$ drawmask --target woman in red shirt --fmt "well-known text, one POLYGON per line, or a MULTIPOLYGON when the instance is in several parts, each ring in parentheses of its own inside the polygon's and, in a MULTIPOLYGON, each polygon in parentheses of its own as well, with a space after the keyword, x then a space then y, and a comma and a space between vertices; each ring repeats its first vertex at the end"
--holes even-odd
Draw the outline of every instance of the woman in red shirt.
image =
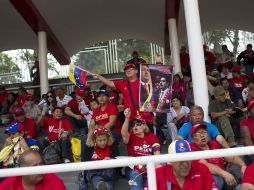
MULTIPOLYGON (((123 142, 127 145, 128 155, 129 156, 137 157, 140 156, 145 156, 156 155, 160 154, 160 146, 159 141, 156 136, 152 133, 150 133, 148 127, 145 122, 141 117, 142 116, 136 116, 132 122, 132 128, 129 133, 129 121, 131 113, 129 108, 127 108, 124 112, 125 116, 125 120, 121 130, 121 134, 123 139, 123 142)), ((139 166, 134 166, 134 168, 127 167, 126 170, 126 174, 129 180, 129 185, 131 186, 130 190, 141 190, 143 189, 145 185, 147 180, 146 175, 146 168, 141 165, 137 165, 139 166)))

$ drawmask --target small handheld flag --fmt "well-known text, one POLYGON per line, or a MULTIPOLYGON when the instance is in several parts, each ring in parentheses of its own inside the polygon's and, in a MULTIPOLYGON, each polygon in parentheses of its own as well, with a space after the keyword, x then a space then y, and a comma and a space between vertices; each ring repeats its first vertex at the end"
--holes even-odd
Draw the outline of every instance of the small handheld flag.
POLYGON ((75 85, 81 88, 85 88, 87 87, 87 83, 86 78, 88 72, 85 70, 77 66, 70 64, 69 67, 69 73, 68 71, 69 80, 75 85))

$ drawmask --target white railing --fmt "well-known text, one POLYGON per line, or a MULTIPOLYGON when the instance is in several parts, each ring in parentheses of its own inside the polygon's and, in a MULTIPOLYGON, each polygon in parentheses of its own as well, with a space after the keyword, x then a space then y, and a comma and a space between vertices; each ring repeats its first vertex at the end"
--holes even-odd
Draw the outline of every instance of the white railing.
POLYGON ((156 190, 156 182, 155 167, 155 163, 160 163, 181 161, 205 159, 210 158, 221 157, 236 156, 254 154, 254 146, 248 146, 250 147, 245 147, 225 149, 214 150, 193 152, 186 153, 172 154, 159 155, 155 156, 137 157, 131 157, 119 159, 115 159, 99 161, 95 161, 76 163, 61 164, 30 167, 15 168, 9 169, 0 169, 0 177, 17 176, 37 174, 53 173, 66 172, 76 171, 89 170, 109 168, 122 167, 141 164, 143 165, 147 165, 148 181, 149 189, 156 190))

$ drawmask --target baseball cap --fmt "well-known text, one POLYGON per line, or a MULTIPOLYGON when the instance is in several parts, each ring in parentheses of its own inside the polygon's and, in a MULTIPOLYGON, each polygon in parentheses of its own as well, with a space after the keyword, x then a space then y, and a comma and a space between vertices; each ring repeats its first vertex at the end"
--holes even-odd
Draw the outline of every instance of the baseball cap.
POLYGON ((241 67, 239 66, 234 66, 231 71, 231 72, 235 72, 239 73, 241 71, 241 67))
POLYGON ((20 129, 20 124, 16 122, 17 123, 15 123, 8 127, 5 131, 5 133, 16 133, 20 131, 19 127, 20 129))
POLYGON ((142 117, 141 115, 136 115, 132 122, 134 123, 139 122, 143 123, 144 125, 146 122, 142 117))
POLYGON ((59 109, 63 111, 63 107, 57 106, 55 106, 52 111, 53 112, 57 109, 59 109))
POLYGON ((216 96, 221 96, 225 94, 225 91, 223 87, 221 86, 216 86, 213 91, 215 97, 216 96))
POLYGON ((24 115, 25 113, 24 109, 20 107, 17 107, 14 112, 14 114, 15 116, 24 115))
POLYGON ((207 126, 203 124, 195 124, 197 125, 193 125, 190 130, 190 134, 192 135, 193 134, 200 128, 208 129, 207 128, 207 126))
POLYGON ((86 90, 84 89, 78 88, 77 87, 75 91, 76 95, 77 95, 81 96, 86 94, 86 90))
POLYGON ((254 105, 254 100, 253 100, 249 102, 247 106, 247 110, 249 111, 254 105))
POLYGON ((128 69, 128 68, 132 68, 136 69, 136 68, 135 64, 131 63, 127 63, 126 65, 125 63, 124 70, 124 71, 128 69))
POLYGON ((31 100, 31 101, 35 100, 35 96, 34 96, 31 94, 27 94, 26 96, 26 100, 29 100, 27 101, 31 100))
POLYGON ((109 91, 107 90, 98 90, 100 91, 96 91, 96 95, 97 97, 101 94, 108 96, 109 96, 109 91))
POLYGON ((176 140, 172 142, 169 146, 168 150, 168 154, 182 153, 187 152, 191 152, 191 149, 189 144, 188 141, 184 140, 176 140))

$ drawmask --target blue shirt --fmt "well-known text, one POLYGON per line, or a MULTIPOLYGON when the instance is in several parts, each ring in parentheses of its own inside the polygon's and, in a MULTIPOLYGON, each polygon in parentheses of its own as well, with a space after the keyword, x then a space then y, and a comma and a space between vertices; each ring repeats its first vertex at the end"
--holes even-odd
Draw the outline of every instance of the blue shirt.
MULTIPOLYGON (((190 130, 192 126, 192 124, 193 123, 189 122, 187 123, 186 123, 180 128, 178 132, 178 136, 179 136, 186 140, 190 143, 192 143, 191 134, 190 135, 190 130)), ((220 136, 220 133, 216 126, 210 123, 204 121, 203 124, 205 124, 207 126, 207 130, 209 135, 209 139, 208 139, 209 141, 214 140, 215 140, 215 139, 219 134, 220 136)))

